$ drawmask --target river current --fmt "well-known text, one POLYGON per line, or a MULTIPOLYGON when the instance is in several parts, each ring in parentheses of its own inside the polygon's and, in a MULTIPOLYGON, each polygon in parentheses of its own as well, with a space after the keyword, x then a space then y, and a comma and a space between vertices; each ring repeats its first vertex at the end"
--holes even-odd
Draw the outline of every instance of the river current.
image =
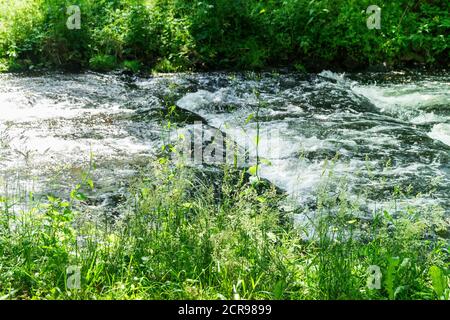
MULTIPOLYGON (((157 75, 145 78, 132 78, 120 75, 47 73, 34 75, 0 75, 0 193, 6 195, 30 192, 37 194, 63 194, 69 190, 91 162, 96 163, 91 172, 96 188, 95 205, 112 206, 119 197, 126 197, 128 182, 151 159, 157 156, 167 139, 167 113, 169 99, 179 115, 171 127, 190 132, 200 129, 216 131, 250 154, 246 165, 251 166, 256 154, 261 161, 257 174, 286 192, 296 205, 306 207, 313 202, 326 171, 345 180, 348 193, 359 198, 363 192, 367 208, 389 206, 396 185, 408 190, 400 201, 406 205, 439 205, 449 214, 450 207, 450 75, 446 72, 427 73, 405 72, 343 74, 324 71, 319 74, 273 73, 214 73, 157 75)), ((206 166, 202 160, 193 163, 200 168, 206 166)))

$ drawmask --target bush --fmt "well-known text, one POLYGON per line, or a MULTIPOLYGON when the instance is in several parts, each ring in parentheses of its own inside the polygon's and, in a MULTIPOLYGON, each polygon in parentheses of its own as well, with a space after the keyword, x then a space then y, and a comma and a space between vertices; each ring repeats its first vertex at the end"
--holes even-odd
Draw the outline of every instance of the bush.
POLYGON ((115 57, 110 55, 96 55, 89 60, 89 65, 92 70, 98 71, 102 71, 104 72, 114 70, 117 66, 117 62, 115 57))
POLYGON ((125 60, 123 63, 123 68, 128 71, 130 71, 134 73, 138 73, 141 70, 142 66, 140 62, 136 60, 125 60))
POLYGON ((383 63, 394 65, 417 62, 433 65, 448 64, 449 23, 448 14, 450 8, 448 2, 437 1, 413 3, 407 0, 397 0, 380 4, 382 11, 381 30, 368 30, 366 26, 366 8, 373 3, 368 0, 357 2, 350 0, 331 1, 287 0, 207 0, 203 1, 159 0, 120 0, 108 1, 78 0, 82 15, 82 30, 68 30, 65 25, 67 17, 65 8, 72 2, 63 0, 42 0, 22 1, 0 0, 0 58, 18 61, 30 60, 35 64, 82 67, 88 65, 89 60, 98 55, 113 55, 119 63, 128 60, 136 60, 147 67, 156 67, 161 71, 174 71, 196 69, 258 69, 270 66, 302 65, 311 70, 325 68, 362 68, 383 63))

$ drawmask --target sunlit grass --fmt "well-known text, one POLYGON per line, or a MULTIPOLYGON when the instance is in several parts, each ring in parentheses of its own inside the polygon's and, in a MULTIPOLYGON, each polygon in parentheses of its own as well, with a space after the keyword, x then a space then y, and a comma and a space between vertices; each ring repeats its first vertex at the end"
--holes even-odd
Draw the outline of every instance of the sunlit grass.
POLYGON ((133 184, 127 212, 106 224, 102 221, 87 220, 75 209, 79 197, 75 191, 69 201, 51 198, 26 212, 5 212, 9 199, 1 198, 0 239, 0 292, 4 299, 363 299, 448 299, 448 241, 438 236, 448 225, 439 208, 432 208, 427 212, 408 209, 394 213, 376 212, 372 221, 362 221, 343 191, 334 197, 323 191, 319 196, 314 232, 309 231, 307 241, 305 230, 295 225, 291 216, 280 209, 284 197, 268 184, 247 182, 242 172, 224 167, 224 177, 219 190, 215 190, 197 179, 193 170, 181 165, 175 166, 168 161, 160 161, 149 167, 149 173, 133 184), (81 267, 81 281, 79 290, 67 288, 67 266, 81 267), (367 268, 372 265, 378 265, 382 273, 380 289, 369 289, 367 268))

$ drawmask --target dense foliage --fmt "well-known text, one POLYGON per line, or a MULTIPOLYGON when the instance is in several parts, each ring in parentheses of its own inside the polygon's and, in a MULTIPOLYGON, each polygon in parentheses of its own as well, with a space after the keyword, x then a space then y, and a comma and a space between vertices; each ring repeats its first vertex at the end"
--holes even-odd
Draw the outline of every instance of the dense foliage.
POLYGON ((102 71, 120 67, 135 72, 139 70, 173 71, 211 69, 255 69, 274 66, 294 66, 300 70, 307 69, 312 70, 326 67, 347 68, 375 66, 380 64, 395 65, 412 62, 433 65, 447 65, 449 56, 450 2, 443 0, 226 0, 29 0, 0 0, 0 70, 14 70, 39 66, 88 67, 102 71), (381 7, 381 30, 369 30, 366 25, 367 15, 366 8, 373 3, 381 7), (67 16, 66 7, 77 4, 81 9, 81 30, 69 30, 66 26, 67 16))
MULTIPOLYGON (((390 212, 380 210, 375 212, 371 221, 361 219, 357 203, 350 200, 343 188, 328 187, 330 180, 324 182, 317 203, 317 216, 312 230, 294 222, 292 214, 281 206, 284 200, 273 188, 261 182, 248 183, 241 172, 224 167, 222 182, 214 188, 199 181, 192 170, 181 165, 175 167, 164 157, 145 171, 152 173, 137 180, 132 187, 132 196, 123 214, 105 219, 76 209, 78 203, 85 199, 82 183, 72 191, 70 200, 62 200, 51 197, 46 202, 30 204, 31 209, 15 212, 13 199, 0 198, 0 299, 449 299, 448 242, 445 238, 448 222, 439 208, 419 209, 410 207, 390 212), (381 273, 379 286, 372 288, 370 266, 378 266, 381 273), (70 287, 70 266, 80 270, 78 287, 70 287)), ((398 188, 392 198, 401 199, 404 193, 398 188)), ((90 189, 93 184, 87 180, 90 189)))

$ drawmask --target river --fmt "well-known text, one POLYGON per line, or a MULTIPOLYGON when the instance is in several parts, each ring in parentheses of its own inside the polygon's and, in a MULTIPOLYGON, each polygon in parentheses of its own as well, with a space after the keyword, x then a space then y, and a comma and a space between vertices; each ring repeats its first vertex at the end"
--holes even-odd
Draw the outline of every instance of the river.
MULTIPOLYGON (((179 116, 171 124, 175 131, 194 132, 199 129, 216 131, 250 154, 246 166, 254 164, 256 153, 262 161, 257 174, 286 192, 296 205, 313 210, 317 192, 326 172, 332 172, 334 177, 345 179, 347 192, 358 199, 363 195, 367 210, 391 205, 393 189, 398 186, 408 190, 395 205, 440 206, 449 214, 450 207, 450 74, 446 72, 422 73, 417 71, 409 72, 342 74, 324 71, 319 74, 303 74, 279 72, 261 73, 192 73, 157 75, 145 78, 91 73, 71 74, 53 72, 34 74, 0 74, 0 194, 9 196, 28 193, 66 195, 90 164, 95 163, 91 172, 96 188, 91 205, 111 208, 122 198, 126 197, 129 180, 141 170, 149 160, 156 157, 167 140, 167 101, 172 101, 179 116)), ((206 169, 206 164, 201 160, 193 164, 206 169)))

